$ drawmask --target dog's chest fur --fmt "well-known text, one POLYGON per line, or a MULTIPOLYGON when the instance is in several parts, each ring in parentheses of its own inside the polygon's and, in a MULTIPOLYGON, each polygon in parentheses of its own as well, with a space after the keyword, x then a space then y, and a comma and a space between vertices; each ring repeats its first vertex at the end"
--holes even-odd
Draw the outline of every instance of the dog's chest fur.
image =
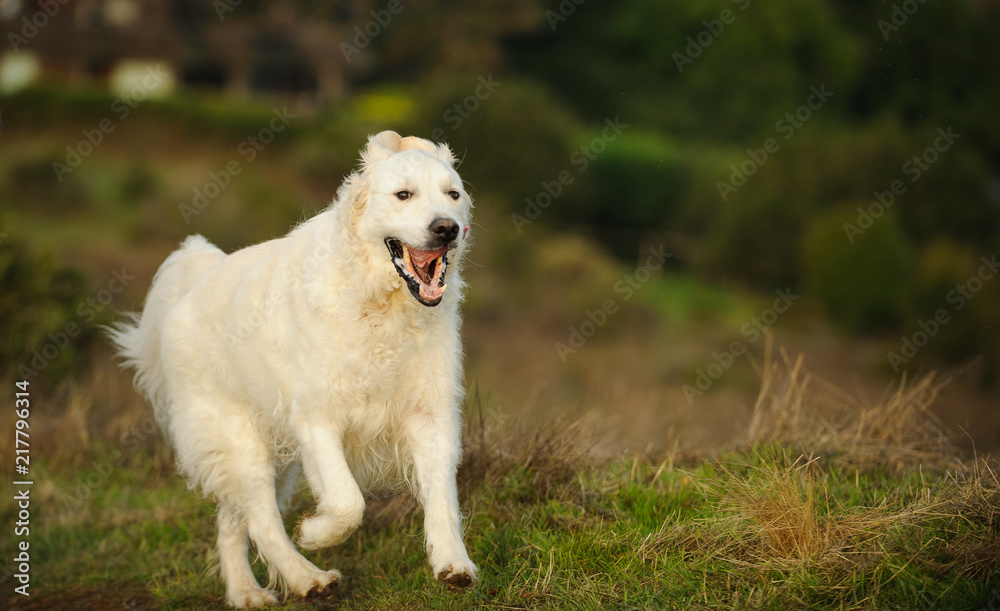
POLYGON ((425 318, 412 315, 410 304, 391 303, 365 305, 350 313, 352 322, 331 330, 336 348, 327 354, 322 366, 328 371, 336 371, 335 375, 329 376, 334 386, 330 390, 336 397, 358 406, 392 403, 401 384, 419 374, 431 357, 426 346, 432 331, 433 317, 425 318))

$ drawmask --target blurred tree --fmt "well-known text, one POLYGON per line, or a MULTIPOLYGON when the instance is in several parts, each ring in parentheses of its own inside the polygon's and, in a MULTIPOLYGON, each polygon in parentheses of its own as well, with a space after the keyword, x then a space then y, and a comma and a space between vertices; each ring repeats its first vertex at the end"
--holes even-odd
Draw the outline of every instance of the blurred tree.
POLYGON ((23 241, 6 233, 7 228, 0 226, 0 272, 0 317, 5 323, 5 331, 0 346, 0 369, 22 379, 40 376, 50 380, 58 380, 74 367, 84 367, 86 359, 81 358, 86 348, 98 340, 97 326, 85 323, 107 323, 108 316, 85 321, 77 311, 88 293, 84 276, 76 269, 57 265, 52 257, 39 255, 31 251, 23 241))
POLYGON ((994 272, 985 266, 983 257, 968 246, 959 244, 949 239, 938 239, 928 244, 918 258, 914 278, 907 305, 907 323, 903 328, 904 336, 910 336, 925 327, 936 331, 928 341, 928 352, 914 364, 934 361, 930 356, 953 362, 985 354, 988 361, 987 372, 995 375, 1000 358, 1000 291, 994 283, 1000 283, 994 272))
POLYGON ((370 74, 371 80, 388 79, 407 82, 416 82, 427 76, 440 73, 463 72, 487 73, 503 69, 505 62, 505 50, 501 44, 505 39, 534 29, 543 21, 542 0, 434 0, 420 3, 403 2, 403 8, 390 24, 392 36, 379 36, 373 40, 373 46, 379 50, 378 69, 370 74))
POLYGON ((853 31, 861 49, 862 63, 847 97, 851 114, 863 120, 889 112, 899 117, 908 125, 927 124, 937 127, 953 124, 969 133, 969 140, 986 151, 995 166, 1000 161, 1000 122, 995 121, 995 110, 1000 104, 1000 80, 991 77, 1000 73, 1000 41, 995 34, 1000 24, 1000 6, 995 2, 964 0, 949 2, 919 2, 915 11, 908 3, 883 1, 878 3, 832 2, 839 17, 853 31))
POLYGON ((575 135, 581 131, 578 122, 541 83, 505 77, 491 84, 494 92, 487 94, 480 77, 473 73, 440 75, 423 83, 422 88, 427 92, 415 119, 406 129, 448 142, 460 161, 462 176, 473 187, 473 193, 486 192, 499 197, 508 212, 523 214, 526 207, 543 202, 538 216, 530 219, 543 218, 548 222, 559 217, 549 210, 574 205, 580 195, 576 185, 569 185, 554 197, 544 185, 558 180, 559 172, 575 170, 571 160, 574 149, 575 135), (483 95, 476 96, 477 87, 483 95), (465 157, 467 151, 476 153, 465 157))
POLYGON ((909 288, 912 263, 911 249, 896 220, 896 215, 890 211, 878 217, 852 242, 845 233, 844 226, 857 220, 857 205, 867 205, 866 200, 838 207, 816 216, 808 225, 803 243, 801 260, 807 294, 825 303, 831 316, 853 331, 866 331, 893 327, 899 324, 909 288))
POLYGON ((857 68, 857 49, 852 37, 843 29, 825 0, 785 0, 763 3, 746 0, 715 0, 695 3, 648 1, 580 5, 565 20, 541 25, 529 34, 507 39, 513 62, 518 68, 541 76, 590 121, 618 114, 640 126, 665 130, 680 136, 737 140, 773 131, 775 121, 804 102, 810 86, 824 84, 833 92, 842 92, 857 68))

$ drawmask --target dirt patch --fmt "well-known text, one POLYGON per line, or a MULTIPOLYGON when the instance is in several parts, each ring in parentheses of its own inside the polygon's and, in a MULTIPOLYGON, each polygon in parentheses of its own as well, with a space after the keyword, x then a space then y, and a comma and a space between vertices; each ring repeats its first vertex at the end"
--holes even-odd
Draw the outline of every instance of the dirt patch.
POLYGON ((142 611, 159 609, 161 605, 146 589, 144 585, 139 583, 116 583, 107 585, 89 584, 76 585, 56 592, 34 593, 29 597, 18 595, 8 597, 2 606, 7 609, 23 611, 142 611))

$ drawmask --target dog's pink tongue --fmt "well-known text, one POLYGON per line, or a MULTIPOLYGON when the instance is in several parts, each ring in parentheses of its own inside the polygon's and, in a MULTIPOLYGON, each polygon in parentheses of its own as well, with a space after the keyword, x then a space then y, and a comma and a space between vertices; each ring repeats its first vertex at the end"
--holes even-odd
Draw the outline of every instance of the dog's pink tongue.
POLYGON ((426 267, 432 260, 436 259, 448 251, 447 249, 433 250, 427 251, 410 248, 410 257, 413 264, 418 267, 426 267))

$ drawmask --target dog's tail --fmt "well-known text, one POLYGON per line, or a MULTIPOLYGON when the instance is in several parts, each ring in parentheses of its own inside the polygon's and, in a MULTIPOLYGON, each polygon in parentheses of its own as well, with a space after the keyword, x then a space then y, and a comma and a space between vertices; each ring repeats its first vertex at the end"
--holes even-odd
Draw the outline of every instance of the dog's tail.
POLYGON ((156 273, 142 313, 126 313, 125 319, 106 328, 107 334, 116 347, 124 368, 132 368, 136 371, 134 381, 136 388, 144 394, 153 407, 158 421, 163 422, 168 401, 166 381, 161 361, 161 327, 166 312, 190 290, 199 275, 227 256, 199 234, 187 238, 178 249, 168 256, 156 273))

